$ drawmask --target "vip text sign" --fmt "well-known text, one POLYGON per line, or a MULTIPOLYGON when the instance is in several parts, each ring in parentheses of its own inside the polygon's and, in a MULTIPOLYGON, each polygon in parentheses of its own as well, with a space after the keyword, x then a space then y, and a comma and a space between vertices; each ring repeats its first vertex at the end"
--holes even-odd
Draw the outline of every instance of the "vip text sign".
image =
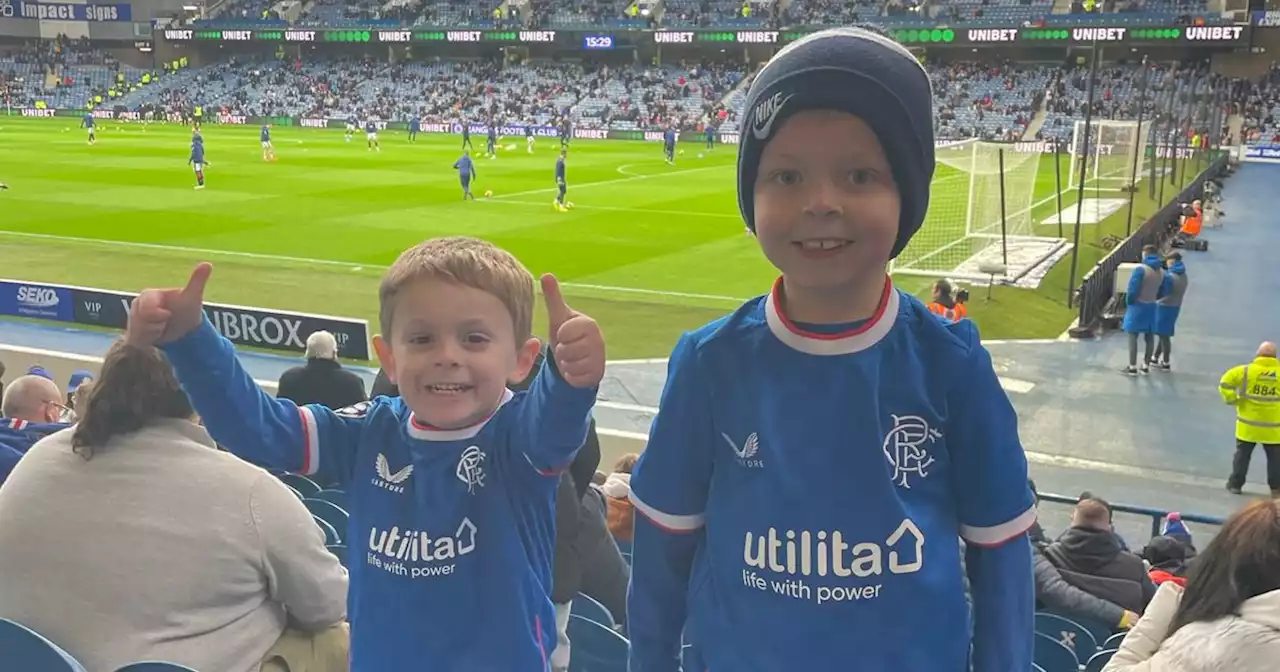
MULTIPOLYGON (((368 322, 362 320, 231 305, 205 303, 205 313, 215 329, 235 344, 288 352, 303 353, 308 335, 324 329, 334 334, 342 357, 366 360, 370 358, 368 322)), ((127 325, 129 308, 136 295, 112 290, 0 279, 0 315, 45 319, 123 330, 127 325)))
POLYGON ((15 18, 44 20, 85 21, 95 22, 112 21, 131 21, 131 4, 85 4, 50 2, 36 2, 28 0, 20 0, 14 4, 17 10, 15 18))

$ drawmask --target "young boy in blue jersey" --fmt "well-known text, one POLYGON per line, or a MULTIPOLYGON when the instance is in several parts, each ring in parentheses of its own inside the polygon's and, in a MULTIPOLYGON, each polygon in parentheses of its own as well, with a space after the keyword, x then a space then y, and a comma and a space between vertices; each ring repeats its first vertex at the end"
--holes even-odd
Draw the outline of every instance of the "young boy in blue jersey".
POLYGON ((378 127, 376 123, 373 119, 369 119, 365 123, 364 129, 366 133, 367 146, 367 150, 380 152, 380 146, 377 135, 378 127))
POLYGON ((591 410, 605 366, 604 340, 596 322, 567 306, 554 275, 541 277, 550 336, 550 353, 528 390, 513 394, 506 387, 527 377, 541 348, 533 334, 534 282, 528 271, 509 253, 474 238, 439 238, 406 250, 384 275, 379 291, 381 335, 374 338, 375 350, 400 397, 381 397, 335 413, 318 404, 300 407, 262 392, 240 363, 231 344, 217 333, 200 308, 212 266, 200 264, 184 289, 143 291, 132 305, 126 338, 141 344, 161 344, 213 439, 247 460, 340 484, 349 495, 351 672, 545 670, 557 640, 555 613, 549 597, 554 539, 554 502, 560 473, 585 441, 591 410))
POLYGON ((260 136, 263 152, 263 161, 275 161, 276 158, 272 141, 270 127, 268 124, 262 124, 260 131, 260 136))
POLYGON ((463 192, 463 200, 476 200, 470 189, 470 184, 472 180, 476 175, 474 163, 468 150, 464 150, 464 154, 452 165, 458 172, 459 177, 463 192))
POLYGON ((95 120, 92 114, 85 114, 82 120, 82 128, 87 129, 88 139, 88 144, 93 146, 96 142, 95 127, 95 120))
POLYGON ((193 133, 191 149, 188 163, 194 170, 197 179, 197 183, 194 189, 203 189, 205 185, 204 174, 204 169, 206 165, 205 150, 202 135, 197 131, 193 133))
POLYGON ((971 321, 947 323, 934 317, 919 300, 894 288, 885 269, 923 223, 935 164, 930 79, 914 55, 887 37, 854 27, 817 32, 783 48, 759 73, 749 91, 738 163, 739 208, 769 261, 782 272, 769 294, 747 302, 733 314, 683 336, 671 355, 665 387, 648 443, 631 478, 631 498, 637 510, 628 614, 632 672, 677 671, 682 637, 697 649, 710 672, 802 670, 967 671, 1019 672, 1031 669, 1034 603, 1028 529, 1036 519, 1014 412, 971 321), (959 539, 964 539, 973 610, 967 605, 959 539))

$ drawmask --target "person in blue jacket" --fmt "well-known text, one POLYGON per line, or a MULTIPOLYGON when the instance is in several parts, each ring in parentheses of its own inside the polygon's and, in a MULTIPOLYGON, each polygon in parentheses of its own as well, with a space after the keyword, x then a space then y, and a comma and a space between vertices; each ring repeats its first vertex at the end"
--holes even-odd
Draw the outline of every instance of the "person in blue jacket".
POLYGON ((67 407, 61 401, 62 394, 55 383, 46 377, 29 374, 16 379, 5 388, 3 400, 0 404, 0 484, 4 481, 23 455, 39 440, 70 425, 59 421, 67 407))
POLYGON ((203 137, 197 131, 193 136, 190 155, 188 163, 193 167, 197 180, 197 184, 194 189, 201 189, 205 188, 204 169, 206 166, 205 151, 203 137))
POLYGON ((471 193, 470 186, 472 180, 476 178, 476 169, 469 150, 464 150, 463 155, 453 164, 453 168, 457 170, 463 192, 463 200, 475 200, 475 196, 471 193))
POLYGON ((1174 252, 1167 258, 1169 286, 1167 294, 1157 300, 1153 329, 1159 340, 1152 360, 1161 370, 1170 371, 1171 340, 1174 334, 1184 296, 1188 286, 1188 277, 1180 252, 1174 252))
POLYGON ((1122 325, 1129 342, 1129 363, 1124 372, 1128 375, 1136 375, 1139 371, 1147 374, 1154 356, 1155 342, 1155 321, 1157 301, 1168 293, 1171 281, 1163 269, 1163 261, 1154 245, 1146 245, 1142 251, 1142 263, 1130 276, 1126 293, 1126 309, 1122 325), (1145 345, 1143 358, 1140 368, 1137 361, 1139 336, 1143 338, 1145 345))
POLYGON ((684 668, 717 672, 866 671, 919 672, 1021 672, 1032 668, 1034 608, 1032 553, 1027 531, 1037 518, 1015 414, 972 321, 939 321, 916 297, 895 287, 886 270, 924 223, 935 159, 930 78, 914 54, 883 34, 856 27, 815 32, 784 47, 760 70, 747 95, 737 165, 738 208, 765 256, 781 273, 767 294, 744 302, 734 313, 683 335, 672 352, 658 412, 630 482, 635 510, 632 577, 628 601, 631 672, 676 672, 684 641, 694 647, 704 665, 684 668))

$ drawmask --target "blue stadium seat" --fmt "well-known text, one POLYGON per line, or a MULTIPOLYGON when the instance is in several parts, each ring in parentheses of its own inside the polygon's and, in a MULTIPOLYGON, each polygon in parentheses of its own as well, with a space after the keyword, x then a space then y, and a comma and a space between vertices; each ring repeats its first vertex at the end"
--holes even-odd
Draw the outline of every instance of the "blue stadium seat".
POLYGON ((291 492, 300 500, 305 499, 301 493, 296 489, 290 486, 286 485, 290 492, 291 492))
POLYGON ((299 492, 305 497, 310 497, 322 489, 314 482, 305 476, 289 473, 279 476, 280 480, 299 492))
POLYGON ((1074 621, 1063 616, 1046 613, 1036 613, 1035 618, 1035 631, 1052 637, 1072 651, 1076 656, 1079 664, 1083 666, 1098 650, 1098 645, 1092 634, 1085 628, 1074 621))
POLYGON ((1032 672, 1045 672, 1044 668, 1040 666, 1033 663, 1032 672))
POLYGON ((347 530, 349 515, 344 509, 330 502, 317 499, 306 498, 302 500, 307 509, 316 517, 330 524, 338 535, 340 544, 347 530))
POLYGON ((615 627, 617 623, 610 611, 601 603, 587 595, 580 593, 572 600, 571 614, 583 617, 611 628, 615 627))
POLYGON ((115 671, 118 672, 198 672, 192 668, 174 663, 163 662, 159 661, 144 661, 130 664, 115 671))
POLYGON ((1128 633, 1127 631, 1116 633, 1107 638, 1100 648, 1103 650, 1114 650, 1119 648, 1125 637, 1128 633))
POLYGON ((326 546, 327 549, 336 556, 343 567, 348 567, 347 562, 347 546, 340 544, 331 544, 326 546))
POLYGON ((47 639, 27 627, 7 619, 0 619, 0 649, 3 653, 4 668, 16 670, 38 670, 42 672, 86 672, 84 668, 69 654, 47 639))
POLYGON ((1084 668, 1084 672, 1101 672, 1112 657, 1116 653, 1116 649, 1107 649, 1094 654, 1086 664, 1084 668))
POLYGON ((336 489, 323 489, 309 497, 313 499, 317 499, 330 502, 340 507, 344 510, 349 510, 348 501, 348 496, 345 491, 336 489))
POLYGON ((623 555, 630 556, 632 553, 632 543, 624 541, 618 540, 615 537, 615 541, 620 551, 623 555))
POLYGON ((1045 613, 1060 616, 1082 626, 1092 634, 1095 642, 1102 642, 1112 635, 1116 630, 1115 624, 1106 624, 1100 621, 1075 615, 1059 613, 1052 610, 1043 610, 1037 613, 1045 613))
POLYGON ((340 539, 338 534, 331 524, 313 515, 313 520, 322 531, 325 537, 324 542, 326 546, 340 544, 340 539))
POLYGON ((1034 663, 1043 668, 1044 672, 1078 672, 1079 664, 1075 653, 1060 642, 1054 637, 1039 632, 1035 634, 1034 651, 1034 663))
POLYGON ((606 626, 576 615, 571 615, 567 633, 571 644, 570 672, 627 672, 629 643, 625 638, 606 626))

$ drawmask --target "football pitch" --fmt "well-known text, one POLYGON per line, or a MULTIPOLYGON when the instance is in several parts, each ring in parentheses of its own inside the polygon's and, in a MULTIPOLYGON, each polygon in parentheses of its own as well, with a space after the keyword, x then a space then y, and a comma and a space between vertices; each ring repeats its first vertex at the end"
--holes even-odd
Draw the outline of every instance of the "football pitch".
MULTIPOLYGON (((256 127, 206 125, 207 189, 197 191, 188 165, 190 127, 100 121, 97 145, 90 147, 75 118, 35 119, 0 117, 0 180, 12 188, 0 195, 0 277, 125 290, 180 284, 197 260, 216 264, 208 298, 212 301, 377 320, 377 284, 383 270, 405 248, 428 237, 462 234, 484 238, 510 250, 536 274, 553 271, 562 281, 571 304, 599 320, 608 336, 611 359, 665 357, 680 333, 715 319, 768 288, 776 274, 745 231, 735 203, 735 146, 722 146, 707 154, 699 144, 685 142, 674 166, 663 162, 660 143, 574 140, 567 169, 572 212, 555 212, 553 169, 559 141, 541 137, 530 155, 522 138, 506 138, 496 160, 477 158, 476 201, 463 201, 452 164, 460 153, 460 136, 422 134, 411 144, 404 132, 382 131, 380 152, 367 151, 362 133, 345 142, 343 130, 272 127, 277 162, 263 162, 256 127)), ((1068 265, 1065 259, 1033 290, 997 287, 993 302, 984 301, 986 289, 975 290, 970 312, 988 339, 1057 337, 1075 315, 1066 305, 1068 265)), ((1107 234, 1125 233, 1125 208, 1082 230, 1080 275, 1106 253, 1096 244, 1107 234)), ((1052 156, 1041 157, 1031 217, 1039 223, 1058 212, 1052 156)), ((939 165, 932 201, 953 204, 968 197, 967 175, 939 165)), ((934 210, 925 229, 950 228, 938 241, 964 229, 963 214, 934 210)), ((924 298, 931 278, 897 275, 897 285, 924 298)), ((1135 226, 1157 208, 1141 188, 1135 203, 1135 226)), ((1075 190, 1061 195, 1064 206, 1075 203, 1075 190)))

